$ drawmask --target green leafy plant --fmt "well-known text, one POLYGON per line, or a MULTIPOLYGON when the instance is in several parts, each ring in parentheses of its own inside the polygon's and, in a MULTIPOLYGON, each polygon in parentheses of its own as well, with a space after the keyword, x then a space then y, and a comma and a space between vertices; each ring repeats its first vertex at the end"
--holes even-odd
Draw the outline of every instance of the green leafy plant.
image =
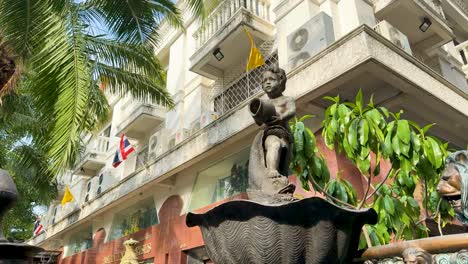
POLYGON ((296 119, 290 124, 294 139, 293 157, 290 167, 300 180, 304 189, 309 190, 310 185, 332 202, 338 205, 356 209, 366 208, 374 208, 380 217, 378 223, 373 226, 366 226, 363 237, 360 242, 360 249, 370 244, 374 246, 386 244, 391 240, 410 239, 427 237, 429 229, 423 224, 425 220, 438 218, 440 227, 455 214, 447 202, 441 199, 436 191, 439 175, 443 170, 448 144, 426 134, 432 125, 421 128, 416 123, 402 118, 402 111, 394 114, 384 107, 376 106, 371 98, 366 106, 363 101, 363 93, 359 91, 354 102, 341 102, 339 96, 325 98, 333 103, 326 109, 323 123, 322 136, 327 147, 345 153, 347 158, 356 166, 366 184, 362 198, 358 200, 355 188, 338 174, 334 179, 330 179, 330 174, 325 160, 316 147, 316 139, 312 131, 304 125, 304 121, 312 116, 305 116, 300 119, 296 119), (421 206, 414 198, 415 189, 419 185, 424 191, 422 206, 424 210, 424 216, 421 220, 421 206), (385 175, 381 175, 382 162, 389 162, 392 166, 385 175), (376 176, 383 176, 377 184, 373 184, 376 176))

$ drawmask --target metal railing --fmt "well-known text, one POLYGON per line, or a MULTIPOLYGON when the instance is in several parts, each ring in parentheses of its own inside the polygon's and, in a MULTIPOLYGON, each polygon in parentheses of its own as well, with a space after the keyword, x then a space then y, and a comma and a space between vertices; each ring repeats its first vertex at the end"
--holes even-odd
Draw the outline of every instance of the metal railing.
POLYGON ((445 13, 444 15, 443 9, 441 5, 439 0, 423 0, 423 2, 424 2, 434 10, 438 14, 443 18, 445 18, 445 13))
POLYGON ((222 92, 221 92, 213 98, 214 104, 214 111, 222 115, 234 108, 243 102, 251 96, 255 94, 261 90, 262 78, 262 74, 265 69, 269 66, 274 64, 278 65, 278 56, 276 52, 265 59, 265 64, 249 72, 243 74, 236 80, 226 86, 225 87, 222 92))
POLYGON ((244 9, 257 16, 265 20, 270 21, 270 4, 269 0, 225 0, 218 5, 211 13, 208 17, 204 25, 197 29, 194 35, 196 42, 197 48, 201 47, 205 43, 219 30, 238 12, 243 9, 244 9))
POLYGON ((467 4, 466 0, 450 0, 453 2, 461 9, 462 9, 465 14, 468 14, 468 2, 467 4))
POLYGON ((462 61, 464 65, 468 65, 468 40, 464 42, 459 44, 454 48, 459 52, 462 59, 462 61))

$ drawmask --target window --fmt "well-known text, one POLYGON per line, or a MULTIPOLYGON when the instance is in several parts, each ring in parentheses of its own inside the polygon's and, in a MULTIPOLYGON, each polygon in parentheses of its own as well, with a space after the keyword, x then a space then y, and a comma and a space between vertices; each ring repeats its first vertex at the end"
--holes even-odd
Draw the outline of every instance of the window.
POLYGON ((92 247, 92 231, 91 226, 89 226, 71 235, 68 244, 67 243, 68 248, 65 255, 68 256, 84 251, 87 249, 92 247))
POLYGON ((139 202, 115 214, 113 221, 110 235, 108 241, 113 240, 118 238, 124 236, 134 233, 138 231, 149 227, 153 225, 158 224, 158 220, 157 215, 155 204, 152 197, 145 200, 139 202))
POLYGON ((189 210, 192 211, 208 205, 215 202, 225 199, 246 191, 248 183, 248 166, 249 148, 246 149, 223 160, 198 173, 194 186, 189 210))

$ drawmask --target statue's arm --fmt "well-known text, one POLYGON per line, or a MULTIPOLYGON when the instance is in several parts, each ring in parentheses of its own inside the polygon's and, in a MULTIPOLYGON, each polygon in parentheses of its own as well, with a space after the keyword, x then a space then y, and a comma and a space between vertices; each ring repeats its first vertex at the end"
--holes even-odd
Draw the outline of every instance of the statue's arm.
POLYGON ((286 120, 286 121, 291 119, 295 116, 296 112, 296 107, 294 98, 290 97, 289 97, 286 105, 287 107, 287 108, 285 112, 281 114, 280 119, 282 120, 286 120))

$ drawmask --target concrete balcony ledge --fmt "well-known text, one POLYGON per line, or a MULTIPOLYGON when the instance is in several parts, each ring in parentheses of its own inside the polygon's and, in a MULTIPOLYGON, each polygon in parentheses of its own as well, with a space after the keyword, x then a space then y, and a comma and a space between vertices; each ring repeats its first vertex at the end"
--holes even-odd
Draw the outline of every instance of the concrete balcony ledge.
POLYGON ((395 27, 407 36, 409 41, 415 49, 429 52, 432 48, 437 47, 450 41, 454 38, 454 34, 448 22, 444 16, 441 5, 433 0, 374 0, 374 8, 376 17, 380 20, 385 20, 395 27), (427 18, 433 23, 426 32, 422 32, 419 27, 423 20, 423 18, 427 18))
POLYGON ((238 0, 225 0, 211 14, 207 20, 206 26, 200 28, 193 34, 196 41, 196 50, 190 59, 191 63, 190 70, 203 76, 214 79, 223 75, 223 71, 228 70, 231 65, 239 62, 239 60, 247 58, 250 51, 250 44, 244 32, 243 26, 247 26, 255 42, 260 43, 273 38, 275 31, 274 25, 269 21, 270 17, 270 9, 269 2, 261 0, 254 0, 254 5, 250 5, 251 1, 248 1, 247 6, 243 6, 242 2, 238 0), (211 54, 218 47, 224 55, 223 59, 219 61, 211 54))
POLYGON ((115 135, 119 136, 124 133, 131 138, 142 138, 149 132, 163 122, 165 118, 166 109, 161 106, 133 101, 129 107, 121 112, 125 115, 121 117, 121 122, 117 126, 115 135))
POLYGON ((110 145, 110 138, 102 136, 92 138, 89 143, 88 141, 87 147, 84 153, 75 169, 72 173, 78 175, 89 177, 95 176, 98 171, 105 166, 108 157, 108 153, 110 145))
MULTIPOLYGON (((454 145, 466 146, 465 128, 468 124, 468 91, 462 91, 430 68, 392 43, 369 27, 364 25, 354 30, 288 73, 288 82, 285 94, 296 98, 298 111, 315 114, 321 112, 308 110, 308 106, 314 104, 321 108, 324 95, 341 95, 346 99, 354 96, 360 87, 373 87, 373 91, 363 90, 367 96, 374 92, 377 104, 405 110, 405 117, 411 119, 413 115, 418 118, 426 118, 427 122, 440 124, 439 129, 434 131, 441 134, 454 145), (441 106, 444 111, 437 111, 441 106)), ((254 134, 258 129, 248 111, 248 103, 252 97, 250 97, 229 112, 192 135, 154 160, 148 162, 149 169, 141 168, 109 188, 99 196, 82 205, 80 216, 77 222, 63 228, 72 227, 118 205, 118 201, 130 194, 156 187, 164 180, 195 164, 213 157, 229 148, 248 146, 254 134)), ((57 236, 64 230, 57 226, 50 236, 57 236)), ((261 92, 252 96, 265 96, 261 92)), ((160 185, 162 189, 168 187, 160 185)))

